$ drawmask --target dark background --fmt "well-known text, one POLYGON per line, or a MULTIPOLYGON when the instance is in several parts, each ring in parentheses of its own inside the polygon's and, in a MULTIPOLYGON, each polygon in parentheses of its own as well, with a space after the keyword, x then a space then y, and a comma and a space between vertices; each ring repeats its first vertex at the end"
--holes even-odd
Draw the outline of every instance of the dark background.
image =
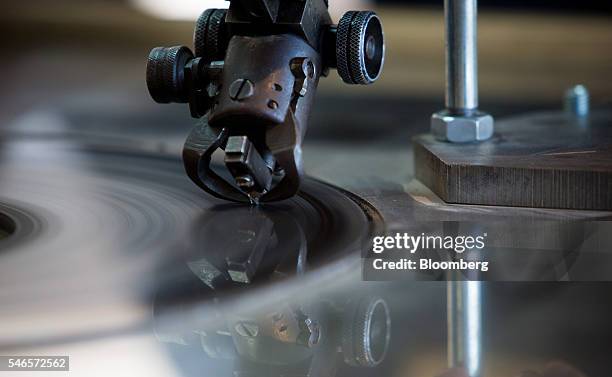
MULTIPOLYGON (((603 0, 591 0, 579 1, 562 0, 558 1, 542 0, 480 0, 478 5, 484 9, 491 8, 500 8, 523 9, 546 11, 552 11, 576 12, 585 13, 612 13, 612 2, 603 0)), ((429 5, 442 7, 443 0, 413 0, 409 1, 403 0, 377 0, 376 3, 386 4, 409 5, 429 5)))

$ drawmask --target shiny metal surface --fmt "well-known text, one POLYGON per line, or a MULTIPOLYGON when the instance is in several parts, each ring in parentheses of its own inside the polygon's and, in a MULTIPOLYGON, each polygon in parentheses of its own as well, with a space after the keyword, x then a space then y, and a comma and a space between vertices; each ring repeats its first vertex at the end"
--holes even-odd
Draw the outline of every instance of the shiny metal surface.
POLYGON ((449 368, 464 367, 469 377, 480 377, 482 373, 482 360, 483 346, 482 341, 483 337, 482 310, 483 289, 484 283, 477 281, 448 281, 447 286, 447 306, 448 358, 449 368))
MULTIPOLYGON (((264 247, 266 253, 299 254, 298 269, 310 272, 318 266, 333 264, 333 260, 357 252, 373 224, 360 205, 341 192, 316 180, 307 179, 302 194, 291 200, 257 209, 240 206, 220 206, 221 202, 203 194, 185 178, 179 157, 148 152, 145 144, 106 143, 94 138, 43 140, 30 136, 29 140, 3 140, 1 161, 0 210, 16 226, 12 234, 0 241, 0 308, 0 316, 6 321, 16 321, 27 307, 32 314, 30 320, 22 325, 16 323, 0 335, 0 347, 61 341, 76 335, 87 337, 106 328, 130 328, 139 323, 140 310, 132 310, 134 302, 150 300, 152 287, 174 285, 190 261, 207 254, 224 253, 231 245, 218 242, 240 242, 247 249, 261 222, 247 223, 250 215, 267 217, 277 234, 275 244, 264 247), (93 318, 88 323, 61 321, 61 313, 70 312, 75 316, 112 307, 116 315, 93 318), (61 308, 58 318, 44 311, 50 306, 61 308), (59 321, 56 326, 46 327, 49 320, 59 321), (236 221, 243 221, 243 228, 236 227, 236 221), (93 295, 95 300, 83 306, 93 295)), ((282 273, 290 278, 298 273, 289 271, 282 273)))
MULTIPOLYGON (((201 376, 203 371, 231 377, 237 368, 253 367, 231 359, 213 359, 207 354, 230 356, 236 349, 223 347, 239 333, 230 325, 258 323, 260 331, 276 328, 268 321, 273 311, 287 312, 287 303, 310 306, 312 312, 332 313, 321 302, 344 308, 344 299, 366 295, 385 298, 393 326, 386 360, 373 369, 356 370, 346 365, 341 355, 330 352, 325 321, 320 322, 322 351, 314 364, 322 371, 336 371, 336 376, 375 375, 434 375, 445 368, 445 282, 363 282, 359 259, 350 253, 359 249, 376 216, 383 216, 388 232, 417 230, 426 221, 436 230, 443 221, 517 218, 529 228, 529 218, 558 219, 599 218, 602 213, 481 207, 447 206, 410 187, 382 180, 387 161, 396 161, 407 137, 392 133, 390 140, 368 138, 367 147, 355 148, 338 141, 325 145, 315 133, 311 138, 308 171, 335 182, 368 201, 348 199, 351 194, 311 180, 298 199, 254 213, 239 205, 223 205, 195 188, 184 175, 178 153, 188 125, 175 124, 174 117, 164 118, 159 113, 121 108, 115 97, 98 102, 92 112, 76 98, 51 110, 39 109, 27 112, 1 129, 0 194, 4 212, 31 229, 26 237, 19 232, 0 242, 0 323, 5 324, 0 332, 1 353, 37 352, 70 353, 74 376, 90 376, 93 365, 100 375, 116 375, 119 361, 133 374, 155 376, 201 376), (248 288, 226 281, 216 295, 195 271, 207 256, 223 255, 226 248, 249 245, 285 251, 297 251, 297 259, 304 255, 302 237, 308 240, 306 269, 295 278, 283 276, 283 266, 248 288), (200 334, 210 328, 217 329, 203 345, 200 334), (354 177, 355 166, 373 176, 354 177), (100 363, 100 356, 111 357, 118 363, 100 363), (249 237, 253 232, 274 237, 249 237)), ((611 313, 604 299, 610 293, 605 284, 561 286, 545 284, 492 284, 487 291, 486 326, 495 325, 496 331, 485 331, 488 364, 483 365, 485 371, 505 370, 509 376, 524 365, 541 363, 553 356, 571 361, 592 360, 597 371, 604 357, 593 352, 584 357, 574 353, 574 343, 559 342, 559 337, 574 337, 589 351, 609 340, 607 331, 595 334, 587 331, 604 328, 611 313), (572 319, 571 307, 594 313, 588 324, 567 328, 572 319), (555 300, 540 299, 554 293, 555 300), (525 340, 524 333, 533 334, 533 339, 525 340), (568 313, 558 317, 549 313, 568 313)), ((346 126, 355 138, 367 130, 366 118, 359 118, 346 126)), ((292 347, 280 347, 286 360, 305 354, 292 347)), ((340 100, 330 101, 325 119, 333 119, 340 100)), ((252 355, 258 348, 246 347, 249 337, 240 338, 244 355, 252 355)), ((232 257, 236 281, 250 276, 234 267, 242 261, 232 257)), ((253 370, 256 376, 271 376, 268 366, 253 370)), ((269 360, 274 351, 264 346, 260 360, 269 360)), ((299 327, 288 327, 288 332, 295 336, 299 327)), ((397 181, 410 180, 400 175, 392 176, 397 181)), ((390 103, 378 103, 384 110, 390 103)))
POLYGON ((478 56, 477 39, 478 35, 477 22, 477 0, 445 0, 446 50, 446 107, 450 110, 461 112, 478 109, 478 56))
POLYGON ((469 114, 454 114, 447 111, 442 111, 432 115, 431 122, 431 132, 437 140, 448 141, 455 143, 466 143, 476 141, 483 141, 491 138, 493 134, 493 129, 494 121, 492 116, 486 113, 476 112, 469 114))

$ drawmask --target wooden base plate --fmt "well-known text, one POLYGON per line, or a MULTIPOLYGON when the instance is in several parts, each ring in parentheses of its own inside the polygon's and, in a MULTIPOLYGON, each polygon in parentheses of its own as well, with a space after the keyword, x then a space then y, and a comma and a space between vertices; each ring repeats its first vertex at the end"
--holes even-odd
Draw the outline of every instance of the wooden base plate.
POLYGON ((417 136, 414 140, 416 177, 446 202, 453 203, 523 207, 602 210, 612 210, 612 108, 592 112, 587 119, 575 119, 559 112, 531 114, 497 122, 495 137, 483 143, 455 144, 437 141, 430 134, 417 136))

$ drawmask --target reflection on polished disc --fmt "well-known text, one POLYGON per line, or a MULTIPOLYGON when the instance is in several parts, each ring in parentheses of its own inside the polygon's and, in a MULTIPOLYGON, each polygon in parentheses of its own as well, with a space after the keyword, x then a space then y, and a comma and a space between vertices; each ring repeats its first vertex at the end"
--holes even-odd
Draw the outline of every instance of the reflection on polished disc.
POLYGON ((42 339, 46 342, 97 333, 132 324, 143 314, 133 302, 148 302, 160 287, 171 290, 189 266, 198 276, 197 263, 210 255, 221 255, 222 262, 233 269, 224 277, 235 282, 252 282, 260 273, 285 275, 302 273, 359 250, 363 241, 377 224, 364 213, 363 207, 347 194, 318 181, 307 179, 299 196, 281 203, 259 207, 230 204, 211 198, 196 187, 186 176, 179 158, 104 147, 94 147, 62 142, 15 141, 4 145, 1 163, 3 181, 0 187, 0 259, 0 296, 3 319, 20 318, 26 313, 32 317, 24 326, 16 325, 0 334, 0 348, 29 343, 42 339), (82 321, 59 321, 50 327, 48 323, 69 313, 77 319, 93 309, 113 314, 82 321), (298 267, 289 268, 268 255, 306 257, 298 267), (230 254, 228 250, 239 250, 254 254, 253 258, 230 254))

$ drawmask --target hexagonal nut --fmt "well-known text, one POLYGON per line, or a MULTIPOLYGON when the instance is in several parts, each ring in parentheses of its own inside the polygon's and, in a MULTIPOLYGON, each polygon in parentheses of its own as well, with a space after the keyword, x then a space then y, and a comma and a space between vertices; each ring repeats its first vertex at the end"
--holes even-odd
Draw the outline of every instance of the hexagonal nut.
POLYGON ((431 130, 436 139, 443 141, 447 141, 455 143, 463 143, 486 140, 492 137, 494 130, 494 121, 492 116, 485 113, 477 112, 471 115, 455 115, 451 114, 446 111, 442 111, 432 115, 431 122, 431 130))

